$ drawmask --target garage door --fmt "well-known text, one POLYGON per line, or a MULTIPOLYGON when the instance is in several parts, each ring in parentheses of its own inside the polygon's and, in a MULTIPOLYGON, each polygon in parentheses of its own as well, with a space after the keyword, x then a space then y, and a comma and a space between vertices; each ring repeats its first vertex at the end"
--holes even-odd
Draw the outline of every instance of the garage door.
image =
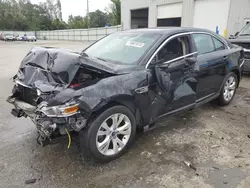
POLYGON ((181 26, 182 8, 182 3, 177 3, 173 4, 163 5, 158 6, 157 11, 157 26, 181 26))
POLYGON ((226 30, 230 6, 230 0, 196 0, 195 3, 194 18, 193 25, 194 27, 203 28, 211 30, 215 32, 216 30, 217 25, 218 27, 219 33, 224 36, 224 30, 226 30))
POLYGON ((162 5, 158 6, 158 11, 157 18, 159 19, 172 18, 181 17, 182 15, 182 3, 175 3, 177 4, 162 5))

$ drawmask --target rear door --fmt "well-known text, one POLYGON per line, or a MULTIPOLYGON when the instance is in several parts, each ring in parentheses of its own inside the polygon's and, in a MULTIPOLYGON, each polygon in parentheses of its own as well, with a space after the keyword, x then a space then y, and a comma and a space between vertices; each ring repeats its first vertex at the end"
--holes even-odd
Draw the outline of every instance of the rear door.
POLYGON ((207 33, 196 33, 192 35, 195 46, 198 52, 198 56, 197 58, 200 70, 198 76, 197 100, 198 102, 219 92, 224 79, 226 73, 226 69, 229 64, 229 57, 230 53, 225 44, 218 38, 207 33))
POLYGON ((153 62, 154 66, 154 70, 157 81, 157 97, 162 100, 158 101, 164 101, 164 105, 158 105, 164 107, 160 110, 159 110, 157 115, 164 115, 184 109, 194 107, 196 99, 197 81, 196 79, 197 75, 197 62, 195 57, 197 53, 192 48, 190 35, 179 35, 175 37, 171 37, 165 45, 160 48, 159 52, 155 56, 153 62))

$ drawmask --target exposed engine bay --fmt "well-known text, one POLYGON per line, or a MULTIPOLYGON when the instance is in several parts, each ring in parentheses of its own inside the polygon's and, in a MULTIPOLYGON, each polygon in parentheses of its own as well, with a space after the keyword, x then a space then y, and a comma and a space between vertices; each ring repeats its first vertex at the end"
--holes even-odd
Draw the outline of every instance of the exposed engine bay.
POLYGON ((76 74, 75 78, 74 79, 70 85, 69 87, 73 88, 76 87, 80 86, 81 87, 86 87, 93 84, 97 83, 99 80, 104 78, 108 76, 108 73, 104 74, 98 71, 94 71, 90 69, 86 68, 80 68, 76 74))

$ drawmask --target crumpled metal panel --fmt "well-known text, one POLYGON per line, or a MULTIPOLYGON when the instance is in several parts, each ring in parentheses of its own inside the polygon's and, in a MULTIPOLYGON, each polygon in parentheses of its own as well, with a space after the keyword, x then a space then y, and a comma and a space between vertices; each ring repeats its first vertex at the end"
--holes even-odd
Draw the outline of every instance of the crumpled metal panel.
POLYGON ((30 51, 23 60, 19 68, 24 75, 24 82, 28 84, 34 83, 37 80, 43 80, 49 82, 53 81, 57 83, 59 78, 65 83, 68 84, 71 82, 79 68, 81 63, 79 54, 66 51, 58 49, 48 48, 36 47, 30 50, 30 51), (52 73, 52 75, 47 73, 47 72, 52 73), (29 65, 32 66, 33 67, 29 67, 29 65))
MULTIPOLYGON (((93 85, 77 90, 69 88, 64 90, 57 95, 52 99, 48 101, 48 106, 53 106, 65 103, 73 98, 79 103, 83 110, 87 112, 91 112, 97 110, 109 102, 113 100, 126 98, 130 98, 132 101, 136 101, 136 96, 144 94, 138 94, 134 91, 138 88, 143 87, 149 85, 146 78, 149 73, 146 69, 141 71, 138 71, 127 74, 119 75, 106 78, 102 79, 97 83, 93 85)), ((141 103, 136 105, 141 106, 141 103)))

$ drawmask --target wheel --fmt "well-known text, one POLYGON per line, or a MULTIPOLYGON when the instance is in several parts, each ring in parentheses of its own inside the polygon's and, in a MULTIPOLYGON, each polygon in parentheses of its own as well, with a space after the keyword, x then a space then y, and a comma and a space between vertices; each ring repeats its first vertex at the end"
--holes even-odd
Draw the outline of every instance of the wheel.
POLYGON ((134 139, 136 132, 136 123, 135 118, 131 111, 127 108, 123 106, 115 106, 106 110, 97 117, 89 124, 87 129, 80 131, 79 138, 80 136, 80 147, 83 149, 84 155, 93 159, 97 162, 108 162, 113 160, 123 155, 132 143, 134 139))
POLYGON ((227 75, 221 91, 220 95, 218 99, 219 105, 220 105, 224 106, 229 104, 233 99, 235 95, 238 82, 238 79, 235 73, 232 72, 227 75))
POLYGON ((35 43, 37 41, 35 38, 35 43))

